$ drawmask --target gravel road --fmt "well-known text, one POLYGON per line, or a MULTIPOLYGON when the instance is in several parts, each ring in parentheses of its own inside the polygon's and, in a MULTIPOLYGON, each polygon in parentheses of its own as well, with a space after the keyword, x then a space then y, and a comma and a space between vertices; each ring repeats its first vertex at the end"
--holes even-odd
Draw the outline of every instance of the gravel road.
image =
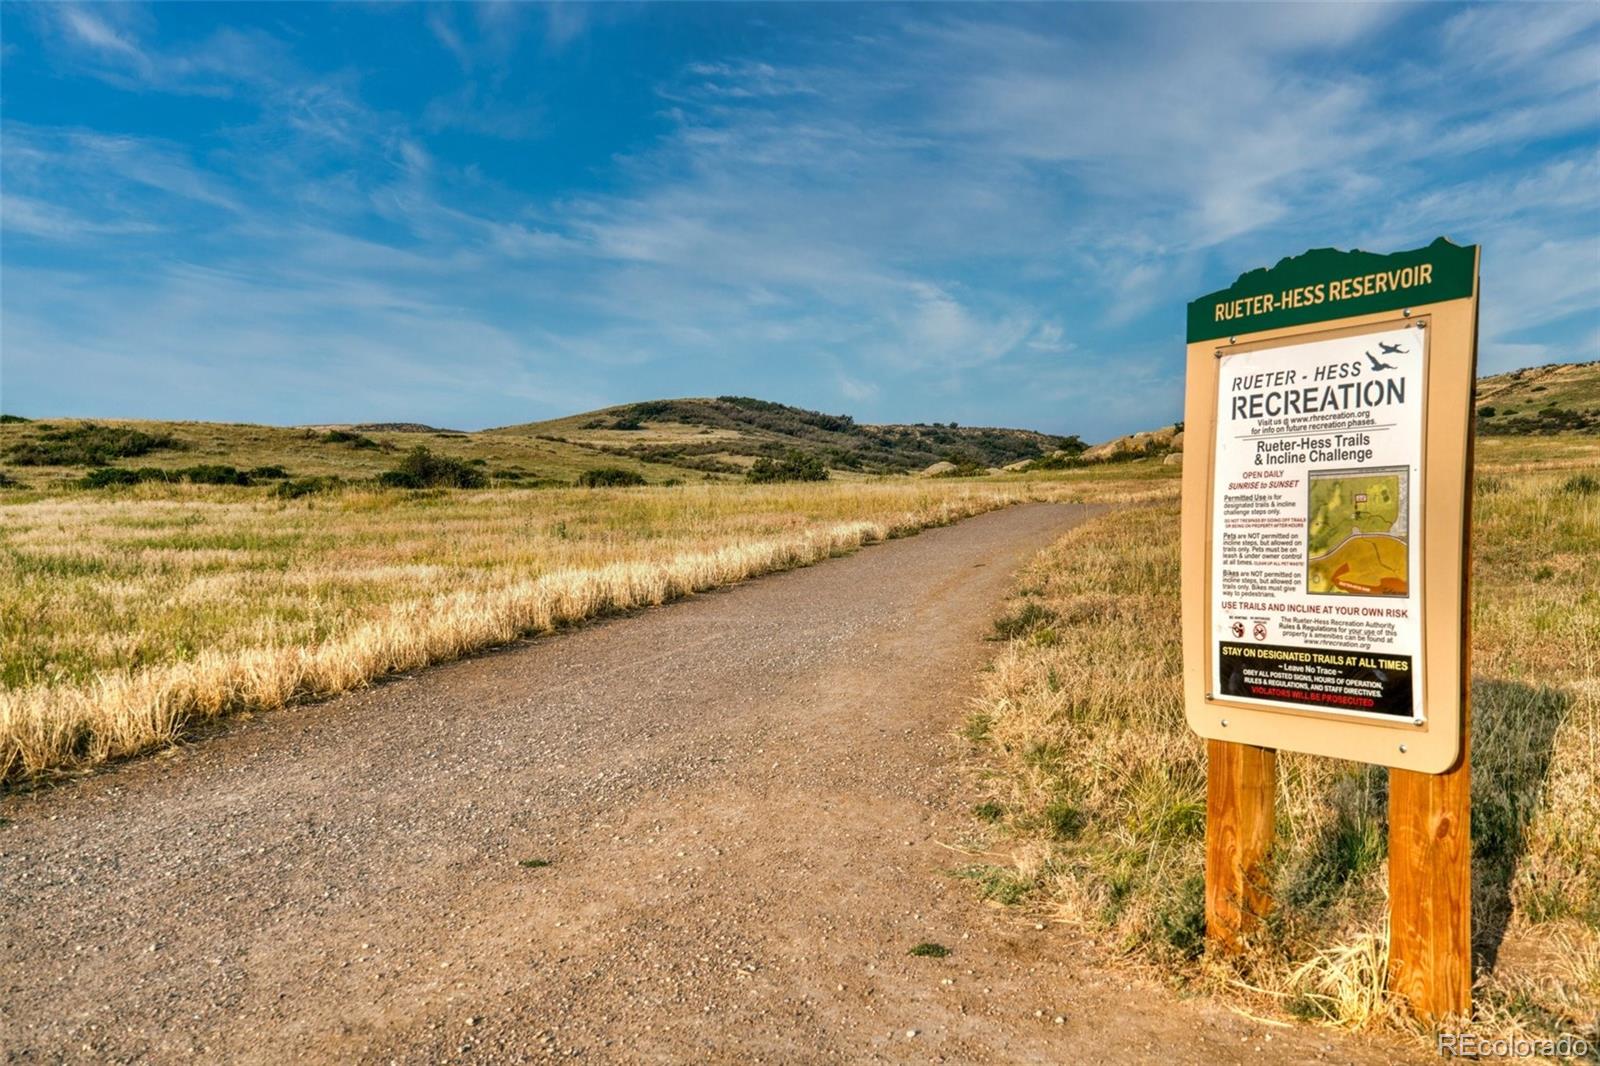
POLYGON ((1319 1030, 1266 1026, 1099 966, 1069 931, 982 904, 950 871, 964 860, 950 846, 972 833, 971 791, 954 734, 974 674, 992 648, 981 639, 1018 563, 1089 513, 1083 507, 1037 505, 1008 509, 821 564, 394 680, 340 699, 236 722, 203 741, 60 786, 0 800, 0 1039, 6 1061, 515 1062, 577 1057, 594 1062, 1395 1061, 1392 1050, 1319 1030), (907 956, 923 940, 950 946, 945 959, 907 956))

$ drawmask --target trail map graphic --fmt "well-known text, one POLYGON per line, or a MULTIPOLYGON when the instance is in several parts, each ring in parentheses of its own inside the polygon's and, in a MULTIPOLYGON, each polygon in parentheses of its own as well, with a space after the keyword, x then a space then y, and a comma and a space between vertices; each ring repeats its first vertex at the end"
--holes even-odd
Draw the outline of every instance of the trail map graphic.
POLYGON ((1409 587, 1407 468, 1320 471, 1308 476, 1309 512, 1307 535, 1307 589, 1308 593, 1374 596, 1407 596, 1409 587))

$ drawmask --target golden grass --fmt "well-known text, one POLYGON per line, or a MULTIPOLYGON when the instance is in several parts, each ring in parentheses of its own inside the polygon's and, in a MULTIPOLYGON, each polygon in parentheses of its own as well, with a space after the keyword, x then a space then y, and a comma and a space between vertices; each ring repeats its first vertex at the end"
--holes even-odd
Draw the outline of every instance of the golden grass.
POLYGON ((606 613, 648 606, 764 573, 807 564, 884 539, 1029 499, 1150 499, 1174 494, 1172 478, 1127 468, 1062 479, 908 480, 766 486, 707 484, 616 490, 345 492, 280 502, 261 490, 147 484, 121 493, 72 492, 0 505, 0 783, 91 765, 169 743, 201 723, 240 710, 264 710, 348 690, 374 678, 439 662, 606 613))
MULTIPOLYGON (((1070 532, 1026 569, 996 631, 1011 638, 987 674, 967 734, 984 741, 991 790, 1006 812, 997 831, 1018 853, 1009 870, 1037 904, 1132 956, 1277 1012, 1354 1027, 1399 1019, 1382 986, 1386 955, 1386 772, 1378 768, 1291 754, 1281 756, 1273 891, 1282 906, 1244 960, 1220 963, 1202 959, 1205 750, 1183 721, 1178 620, 1178 508, 1168 503, 1114 512, 1070 532)), ((1475 1023, 1481 1031, 1514 1034, 1592 1033, 1600 1018, 1600 493, 1585 490, 1580 474, 1600 474, 1600 440, 1561 438, 1507 443, 1481 465, 1475 509, 1474 672, 1474 917, 1481 962, 1475 1023)))

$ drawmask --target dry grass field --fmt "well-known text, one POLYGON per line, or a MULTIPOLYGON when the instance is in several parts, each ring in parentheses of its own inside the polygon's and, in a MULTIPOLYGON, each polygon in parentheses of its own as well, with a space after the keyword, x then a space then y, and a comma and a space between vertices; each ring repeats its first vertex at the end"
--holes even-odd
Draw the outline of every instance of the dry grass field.
POLYGON ((424 666, 601 614, 654 604, 1027 499, 1085 497, 1124 499, 1170 495, 1175 485, 1161 470, 1127 466, 1087 472, 1069 483, 1023 479, 906 479, 767 486, 721 483, 597 490, 343 490, 284 501, 265 489, 154 483, 103 491, 16 492, 0 497, 0 783, 27 780, 159 747, 217 717, 345 691, 380 676, 424 666))
POLYGON ((285 503, 245 491, 155 486, 113 496, 79 493, 4 507, 3 639, 6 687, 0 702, 0 767, 8 778, 130 754, 168 741, 203 719, 341 691, 377 676, 410 669, 608 611, 643 606, 998 506, 1021 496, 1005 490, 826 486, 815 488, 697 487, 600 491, 383 493, 353 492, 285 503))
MULTIPOLYGON (((1359 1026, 1396 1018, 1382 990, 1386 935, 1386 771, 1297 754, 1281 756, 1274 894, 1283 905, 1246 960, 1228 967, 1202 961, 1205 747, 1185 726, 1180 690, 1178 508, 1172 502, 1115 511, 1068 534, 1027 569, 995 632, 1008 643, 988 674, 969 726, 992 798, 976 811, 994 826, 965 870, 991 899, 1040 907, 1121 952, 1200 987, 1223 987, 1251 1011, 1359 1026)), ((1570 436, 1481 440, 1475 498, 1473 815, 1475 927, 1480 959, 1477 1029, 1507 1033, 1594 1033, 1600 1021, 1600 438, 1570 436)))

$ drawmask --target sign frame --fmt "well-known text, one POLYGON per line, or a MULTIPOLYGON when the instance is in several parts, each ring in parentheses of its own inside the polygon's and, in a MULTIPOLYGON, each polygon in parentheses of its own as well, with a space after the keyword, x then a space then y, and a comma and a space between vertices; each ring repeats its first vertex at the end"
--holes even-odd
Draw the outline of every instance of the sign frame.
POLYGON ((1192 442, 1182 476, 1182 619, 1185 707, 1190 728, 1206 739, 1328 756, 1431 774, 1447 773, 1462 760, 1469 679, 1466 663, 1471 470, 1478 301, 1478 246, 1456 246, 1442 239, 1427 247, 1390 256, 1317 250, 1241 276, 1235 285, 1190 304, 1184 437, 1192 442), (1265 707, 1219 697, 1211 681, 1212 579, 1216 415, 1222 360, 1237 353, 1403 327, 1426 331, 1420 465, 1426 470, 1417 509, 1421 528, 1407 533, 1419 539, 1422 719, 1378 720, 1311 709, 1265 707), (1380 293, 1360 290, 1354 298, 1308 309, 1273 307, 1270 293, 1353 277, 1368 278, 1410 266, 1412 278, 1424 277, 1416 268, 1431 263, 1425 282, 1380 293), (1260 312, 1224 319, 1223 308, 1260 312), (1362 311, 1330 318, 1333 309, 1362 311))

